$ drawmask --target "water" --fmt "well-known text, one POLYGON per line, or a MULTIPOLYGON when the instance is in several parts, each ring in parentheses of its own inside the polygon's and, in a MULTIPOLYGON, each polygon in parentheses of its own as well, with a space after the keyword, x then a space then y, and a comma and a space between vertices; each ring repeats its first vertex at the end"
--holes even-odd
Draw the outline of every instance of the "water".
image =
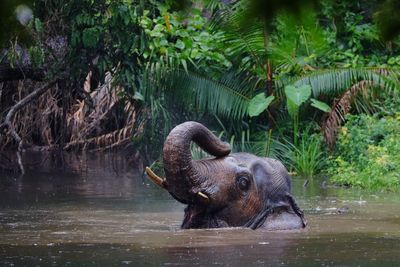
POLYGON ((15 179, 2 173, 0 187, 0 266, 339 266, 400 266, 400 198, 398 193, 376 193, 344 188, 324 187, 321 180, 311 182, 307 188, 303 188, 303 180, 294 178, 294 195, 305 212, 310 225, 307 229, 293 232, 267 232, 244 229, 179 230, 184 206, 174 200, 165 192, 142 178, 141 172, 132 165, 126 155, 90 154, 79 156, 66 154, 63 163, 50 156, 42 154, 31 154, 26 157, 28 175, 15 179))

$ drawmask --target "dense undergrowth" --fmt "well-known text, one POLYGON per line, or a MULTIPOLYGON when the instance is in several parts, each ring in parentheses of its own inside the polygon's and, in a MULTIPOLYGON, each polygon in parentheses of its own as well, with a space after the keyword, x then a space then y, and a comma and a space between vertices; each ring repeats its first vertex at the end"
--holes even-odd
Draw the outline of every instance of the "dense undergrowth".
MULTIPOLYGON (((390 25, 395 33, 397 21, 385 20, 394 1, 301 1, 289 4, 277 2, 267 10, 254 10, 255 6, 264 4, 258 0, 220 1, 216 0, 180 1, 186 5, 177 5, 177 1, 80 1, 38 0, 25 2, 31 9, 29 20, 15 31, 11 28, 0 36, 0 74, 3 65, 16 71, 26 66, 43 70, 46 75, 45 81, 30 82, 25 79, 15 82, 0 83, 0 118, 3 122, 15 103, 22 100, 41 83, 57 77, 60 82, 24 109, 17 112, 12 120, 26 147, 35 146, 82 150, 89 149, 110 148, 130 144, 146 164, 159 163, 163 141, 170 130, 177 124, 187 120, 195 120, 203 123, 231 145, 234 151, 245 151, 282 160, 291 172, 310 178, 328 172, 333 183, 370 188, 392 188, 399 185, 399 138, 398 134, 399 114, 394 101, 399 92, 400 40, 396 35, 387 34, 390 25)), ((0 136, 0 147, 15 148, 18 142, 9 134, 0 136)), ((192 152, 196 158, 206 156, 195 145, 192 152)), ((15 6, 25 1, 15 1, 15 6)), ((7 10, 14 7, 9 3, 7 10)))
POLYGON ((381 188, 394 189, 400 185, 400 112, 398 111, 391 114, 377 113, 373 115, 368 115, 364 114, 347 116, 347 123, 341 128, 334 155, 330 157, 328 172, 331 178, 332 182, 343 185, 356 186, 366 188, 377 189, 381 188))

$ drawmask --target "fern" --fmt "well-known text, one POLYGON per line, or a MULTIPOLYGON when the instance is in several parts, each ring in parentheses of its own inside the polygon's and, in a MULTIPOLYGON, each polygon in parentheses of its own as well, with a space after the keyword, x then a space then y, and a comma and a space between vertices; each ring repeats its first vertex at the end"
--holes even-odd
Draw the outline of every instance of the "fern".
POLYGON ((274 22, 276 30, 271 35, 268 45, 268 55, 272 62, 276 67, 275 71, 279 73, 305 73, 307 70, 314 69, 311 65, 319 55, 325 54, 328 45, 322 31, 317 22, 316 13, 304 7, 298 16, 294 16, 288 13, 280 12, 274 22))

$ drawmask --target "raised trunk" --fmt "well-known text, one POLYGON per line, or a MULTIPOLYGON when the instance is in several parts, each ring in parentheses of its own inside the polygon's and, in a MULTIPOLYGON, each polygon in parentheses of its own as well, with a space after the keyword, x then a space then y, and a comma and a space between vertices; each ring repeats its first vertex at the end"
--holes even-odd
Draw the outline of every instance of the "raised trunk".
POLYGON ((191 141, 195 142, 204 150, 213 156, 220 157, 227 156, 230 152, 230 148, 229 144, 223 142, 219 139, 200 123, 190 121, 176 126, 169 134, 164 144, 163 156, 164 166, 169 192, 177 199, 184 203, 194 203, 196 198, 195 195, 201 190, 200 186, 208 177, 208 171, 193 160, 191 155, 190 146, 191 141))

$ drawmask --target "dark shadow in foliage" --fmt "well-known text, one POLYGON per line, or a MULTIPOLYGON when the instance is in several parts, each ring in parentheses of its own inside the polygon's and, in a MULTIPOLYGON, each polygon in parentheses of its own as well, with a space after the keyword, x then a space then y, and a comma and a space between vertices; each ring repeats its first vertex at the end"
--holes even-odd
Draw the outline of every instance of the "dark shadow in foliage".
POLYGON ((379 29, 380 29, 381 35, 385 40, 392 40, 399 35, 400 31, 400 18, 399 14, 400 8, 400 0, 386 0, 380 7, 378 11, 375 13, 374 18, 377 24, 379 29))
POLYGON ((25 26, 18 21, 16 15, 16 8, 23 5, 26 7, 31 8, 33 4, 33 0, 1 0, 0 3, 0 49, 7 44, 10 39, 13 39, 18 36, 18 40, 26 43, 31 40, 29 33, 25 26))

